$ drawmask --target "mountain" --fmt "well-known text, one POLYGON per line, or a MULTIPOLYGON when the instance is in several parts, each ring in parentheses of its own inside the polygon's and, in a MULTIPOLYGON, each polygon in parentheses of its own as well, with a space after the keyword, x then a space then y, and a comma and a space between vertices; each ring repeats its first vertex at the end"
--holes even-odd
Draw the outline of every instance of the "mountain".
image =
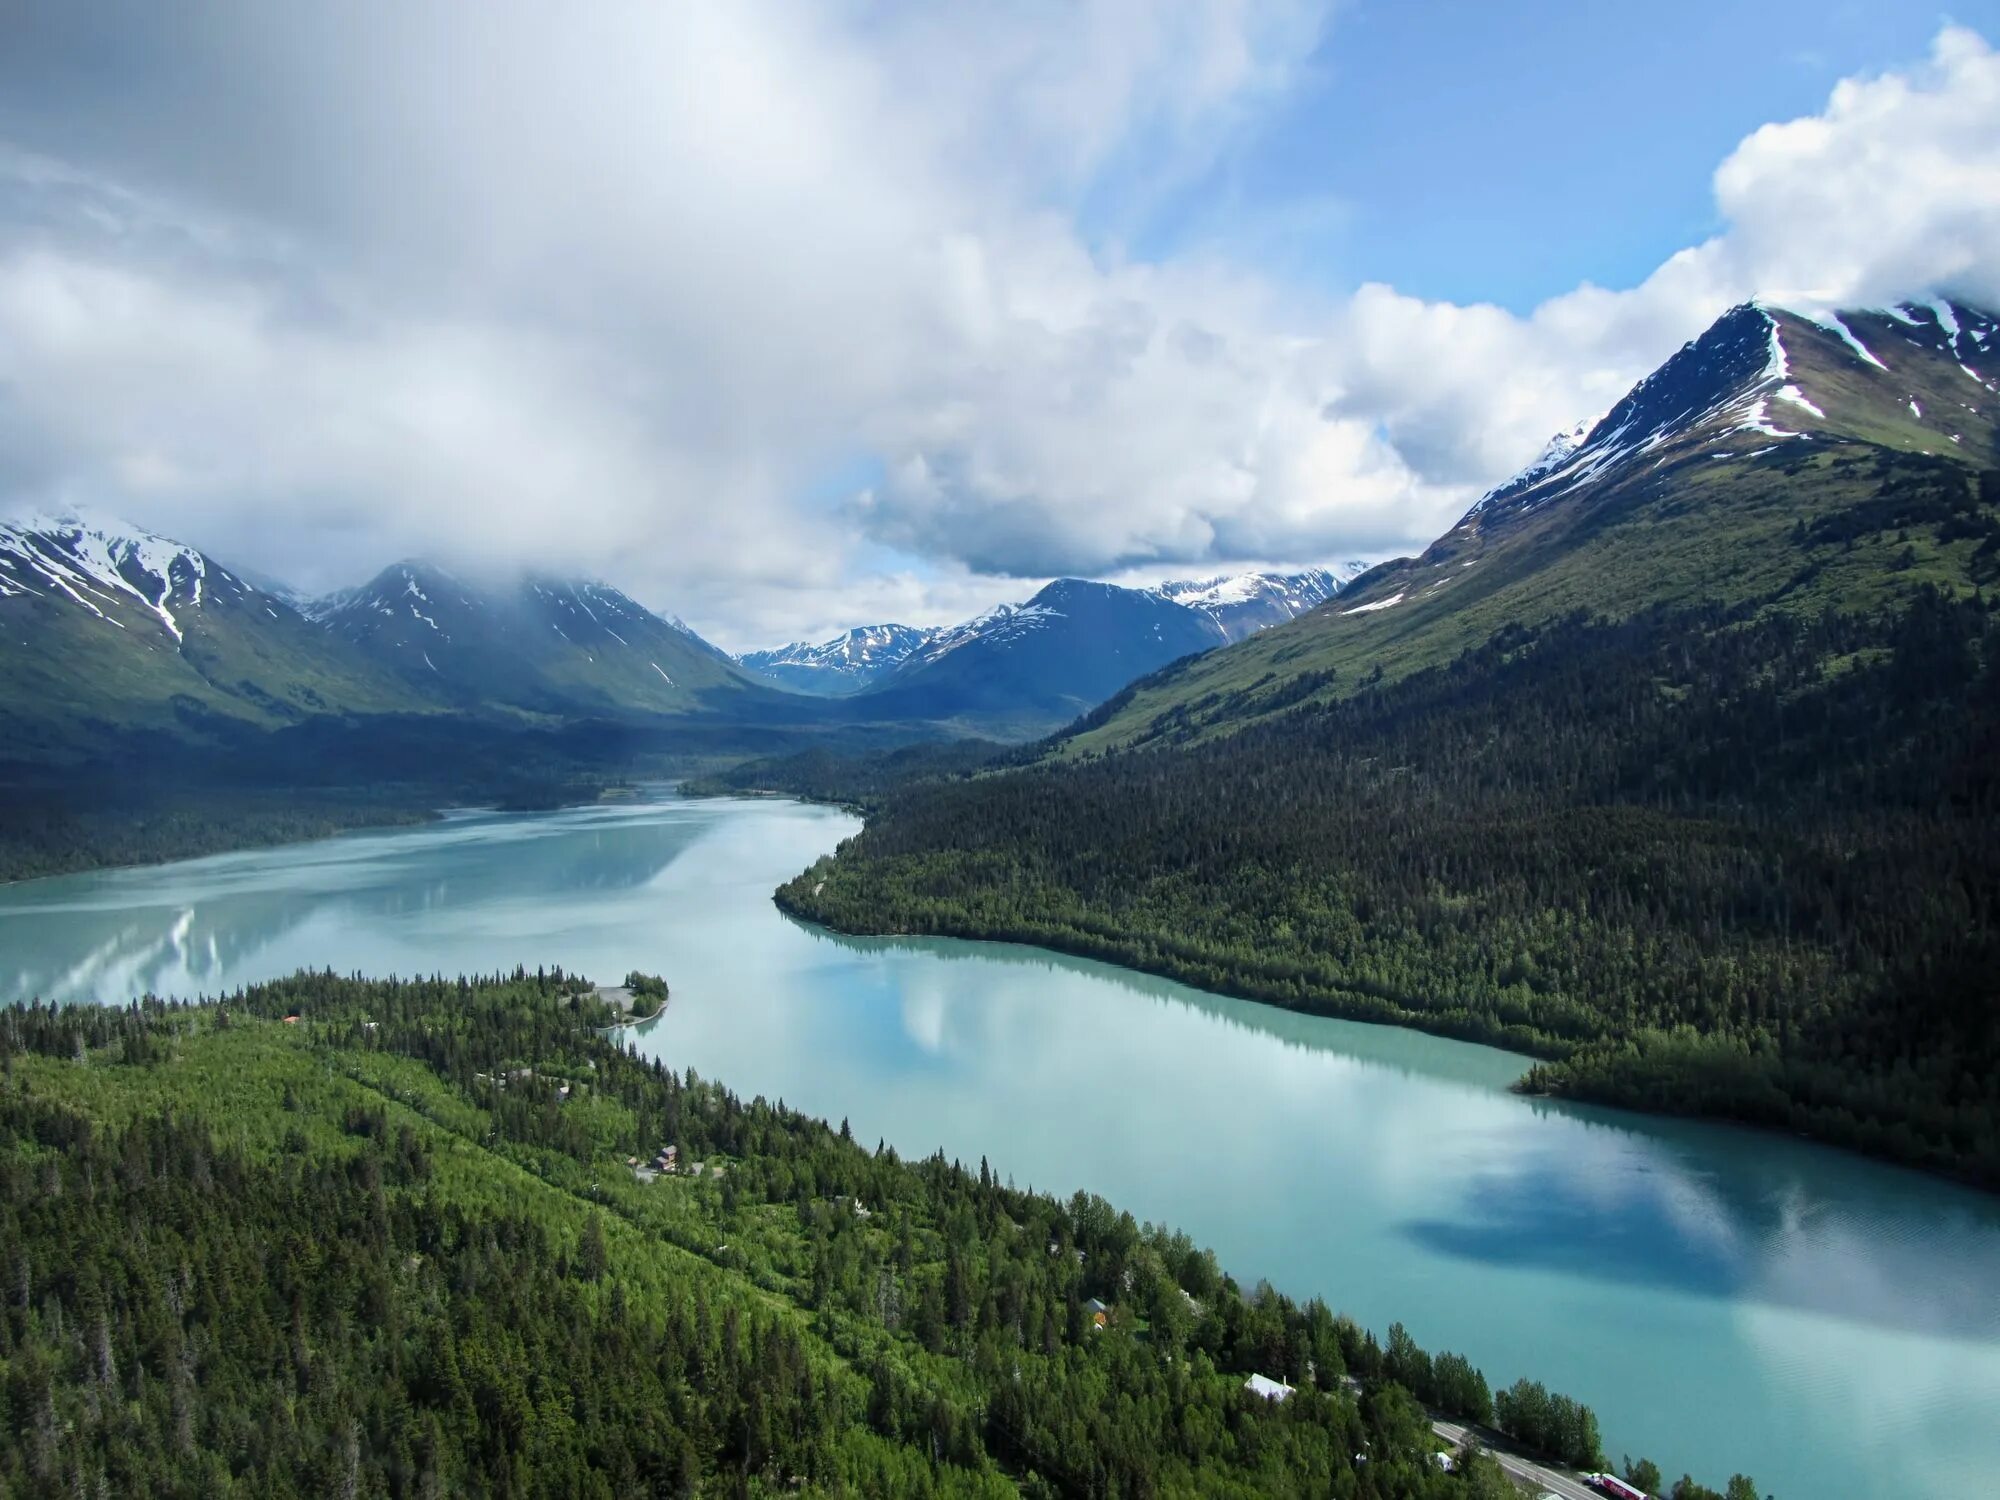
POLYGON ((505 584, 477 584, 432 564, 408 560, 388 567, 366 584, 310 605, 309 614, 325 631, 423 696, 457 708, 510 709, 549 715, 685 714, 725 707, 733 697, 760 698, 772 692, 734 661, 678 622, 660 618, 604 583, 531 576, 505 584))
POLYGON ((1911 506, 1969 506, 1966 476, 2000 459, 2000 327, 1992 313, 1942 300, 1875 310, 1805 313, 1757 303, 1736 307, 1666 361, 1583 433, 1558 436, 1533 463, 1489 492, 1423 555, 1380 565, 1350 582, 1337 606, 1261 634, 1140 689, 1074 739, 1075 750, 1098 750, 1157 737, 1226 730, 1295 704, 1303 681, 1310 696, 1338 696, 1378 672, 1390 679, 1444 661, 1506 627, 1538 624, 1579 609, 1620 617, 1657 605, 1781 598, 1794 611, 1827 603, 1868 604, 1905 596, 1914 583, 1969 580, 1970 537, 1899 540, 1903 526, 1857 535, 1854 545, 1830 549, 1823 541, 1894 505, 1890 493, 1932 496, 1911 506))
POLYGON ((746 653, 737 660, 755 674, 792 691, 825 696, 838 696, 857 692, 883 679, 941 632, 936 629, 921 629, 895 623, 855 628, 823 643, 794 642, 777 648, 746 653))
POLYGON ((59 764, 102 754, 111 743, 206 742, 247 730, 268 730, 328 712, 403 713, 422 709, 423 698, 347 650, 279 595, 256 587, 195 548, 114 520, 66 516, 0 523, 0 761, 59 764))
POLYGON ((1078 579, 1052 581, 1025 604, 1000 606, 956 627, 938 632, 911 653, 887 679, 846 701, 854 713, 889 720, 928 720, 1014 737, 1047 732, 1107 698, 1132 680, 1183 656, 1224 644, 1224 631, 1210 616, 1152 592, 1078 579))
POLYGON ((1207 615, 1232 643, 1310 611, 1333 597, 1351 580, 1367 570, 1365 563, 1349 562, 1335 570, 1311 569, 1295 574, 1251 573, 1163 583, 1150 590, 1160 597, 1207 615))
POLYGON ((1308 1012, 1403 1024, 1530 1053, 1524 1090, 1782 1128, 2000 1187, 2000 324, 1986 311, 1939 300, 1861 312, 1735 307, 1594 421, 1491 491, 1425 553, 1372 568, 1328 607, 1154 674, 1096 709, 1029 764, 993 762, 978 776, 910 772, 872 795, 865 831, 779 892, 788 911, 842 929, 1034 942, 1308 1012))
MULTIPOLYGON (((884 682, 909 660, 935 658, 976 637, 997 632, 1008 634, 1043 617, 1032 604, 1001 607, 955 627, 917 628, 894 623, 856 628, 821 644, 797 642, 740 656, 741 663, 759 676, 794 691, 827 696, 852 695, 884 682)), ((1221 641, 1235 641, 1318 607, 1367 568, 1362 563, 1348 563, 1335 570, 1312 569, 1292 574, 1252 573, 1167 582, 1141 591, 1206 617, 1216 626, 1221 641)), ((1149 614, 1130 618, 1148 631, 1160 622, 1149 614)))

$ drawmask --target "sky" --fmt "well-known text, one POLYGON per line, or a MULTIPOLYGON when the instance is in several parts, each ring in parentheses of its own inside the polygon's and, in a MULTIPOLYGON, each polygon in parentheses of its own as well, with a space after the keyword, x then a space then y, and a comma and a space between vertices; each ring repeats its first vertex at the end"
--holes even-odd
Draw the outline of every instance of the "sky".
POLYGON ((1136 582, 1417 551, 1559 430, 1596 413, 1727 307, 1748 297, 1850 307, 1936 293, 2000 304, 2000 1, 1935 12, 1906 3, 1694 0, 1647 8, 1552 0, 1032 0, 982 7, 755 0, 720 5, 208 0, 0 0, 0 509, 119 515, 311 592, 357 582, 398 557, 598 575, 735 650, 886 620, 942 624, 1070 573, 1136 582))

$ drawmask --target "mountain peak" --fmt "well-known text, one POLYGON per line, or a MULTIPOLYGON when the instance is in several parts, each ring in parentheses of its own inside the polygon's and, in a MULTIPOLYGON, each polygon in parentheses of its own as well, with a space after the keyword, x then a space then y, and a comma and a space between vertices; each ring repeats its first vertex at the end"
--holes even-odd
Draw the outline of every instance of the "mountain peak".
POLYGON ((38 595, 66 601, 110 622, 134 602, 170 636, 177 647, 184 641, 183 613, 200 607, 216 583, 237 595, 251 592, 238 578, 212 565, 199 549, 114 518, 74 511, 60 513, 36 513, 15 521, 0 521, 0 597, 38 595))
POLYGON ((1339 592, 1347 583, 1367 570, 1367 564, 1351 560, 1331 568, 1312 568, 1289 574, 1249 572, 1192 580, 1174 580, 1158 585, 1150 592, 1207 616, 1231 643, 1312 610, 1339 592))
POLYGON ((1459 527, 1486 527, 1596 482, 1694 457, 1751 458, 1779 443, 1820 439, 1868 441, 1940 456, 1971 456, 1965 445, 1993 429, 1991 396, 2000 392, 2000 320, 1961 301, 1933 298, 1884 308, 1835 310, 1812 304, 1763 300, 1736 305, 1642 380, 1597 423, 1556 436, 1533 462, 1481 498, 1459 527))
POLYGON ((936 629, 921 629, 900 624, 888 623, 853 628, 824 642, 792 642, 780 647, 747 653, 737 658, 745 667, 782 686, 820 696, 836 696, 860 691, 885 677, 942 632, 936 629))

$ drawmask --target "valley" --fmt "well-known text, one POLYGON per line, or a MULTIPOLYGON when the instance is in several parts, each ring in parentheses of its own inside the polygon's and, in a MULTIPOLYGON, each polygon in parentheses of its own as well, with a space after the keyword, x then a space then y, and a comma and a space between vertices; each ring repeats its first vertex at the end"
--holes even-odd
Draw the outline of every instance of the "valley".
MULTIPOLYGON (((1498 1390, 1526 1375, 1589 1402, 1612 1460, 1647 1453, 1673 1473, 1751 1472, 1761 1493, 1887 1495, 1944 1488, 1994 1461, 1979 1414, 2000 1392, 2000 1331, 1964 1313, 2000 1266, 2000 1211, 1992 1198, 1788 1138, 1523 1097, 1509 1091, 1522 1056, 1394 1028, 1317 1018, 1025 948, 934 939, 845 938, 787 920, 768 901, 773 884, 857 831, 855 818, 798 802, 660 799, 544 814, 458 814, 436 824, 142 870, 98 872, 0 889, 0 931, 17 989, 68 1002, 143 992, 191 998, 270 982, 223 1055, 196 1028, 149 1062, 94 1040, 89 1064, 37 1059, 35 1092, 122 1122, 212 1081, 202 1109, 244 1116, 253 1144, 300 1128, 314 1152, 369 1149, 340 1128, 348 1106, 383 1109, 432 1140, 425 1114, 466 1141, 493 1104, 358 1038, 358 1020, 445 1023, 464 1074, 530 1065, 572 1079, 555 1038, 532 1044, 497 1018, 501 991, 317 994, 295 971, 575 972, 610 980, 638 967, 667 977, 674 1000, 657 1022, 618 1033, 642 1058, 832 1122, 871 1152, 880 1138, 907 1164, 943 1156, 1068 1204, 1079 1189, 1211 1248, 1248 1302, 1260 1279, 1384 1335, 1398 1321, 1425 1347, 1461 1350, 1498 1390), (356 1068, 401 1092, 354 1092, 356 1068), (281 1111, 282 1076, 307 1107, 281 1111), (1847 1416, 1859 1407, 1876 1413, 1865 1434, 1847 1416), (275 1018, 301 1007, 303 1034, 275 1018)), ((719 1149, 745 1173, 737 1219, 723 1219, 705 1183, 630 1184, 625 1115, 553 1104, 536 1094, 506 1112, 500 1161, 453 1148, 436 1170, 477 1202, 525 1169, 552 1177, 547 1264, 573 1247, 596 1198, 629 1300, 702 1273, 717 1304, 766 1264, 811 1333, 812 1235, 792 1193, 750 1185, 795 1156, 779 1138, 719 1149), (695 1199, 699 1217, 674 1217, 668 1193, 695 1199), (589 1122, 588 1168, 566 1134, 589 1122)), ((949 1324, 935 1365, 908 1324, 889 1349, 897 1369, 967 1371, 949 1324)), ((857 1193, 883 1228, 902 1192, 841 1179, 810 1194, 857 1193)), ((942 1242, 919 1232, 909 1297, 946 1269, 942 1242)), ((689 1122, 683 1151, 700 1160, 714 1141, 689 1122)), ((835 1234, 830 1286, 849 1275, 835 1234)))
MULTIPOLYGON (((973 776, 912 773, 875 787, 864 835, 783 888, 787 909, 843 929, 1036 942, 1308 1012, 1408 1024, 1536 1054, 1525 1088, 1794 1130, 1988 1184, 2000 1183, 2000 1029, 1990 979, 2000 968, 1999 648, 1988 589, 2000 578, 2000 483, 1990 422, 1944 457, 1895 409, 1905 388, 1991 390, 2000 364, 1992 318, 1961 307, 1827 316, 1884 351, 1866 358, 1820 324, 1749 306, 1729 314, 1640 385, 1575 447, 1496 490, 1421 558, 1380 566, 1312 615, 1141 680, 1029 755, 973 776), (1767 417, 1778 381, 1825 396, 1824 416, 1767 417)), ((729 773, 732 786, 801 787, 799 766, 782 760, 729 773)))
POLYGON ((535 3, 257 6, 25 0, 0 32, 0 1496, 532 1500, 1790 1500, 1987 1494, 2000 1467, 2000 30, 1886 1, 1451 8, 1282 0, 1064 0, 1058 5, 610 4, 577 21, 535 3))

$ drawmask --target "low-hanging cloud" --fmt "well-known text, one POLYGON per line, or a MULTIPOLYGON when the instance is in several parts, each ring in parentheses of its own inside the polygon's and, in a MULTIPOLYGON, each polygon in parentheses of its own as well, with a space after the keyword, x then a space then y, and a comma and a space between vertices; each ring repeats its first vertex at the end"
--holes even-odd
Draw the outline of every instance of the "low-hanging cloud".
POLYGON ((592 570, 743 644, 886 614, 937 618, 1010 591, 1008 578, 1328 559, 1420 545, 1555 429, 1597 409, 1729 303, 1758 293, 1840 304, 1938 290, 2000 303, 2000 59, 1972 32, 1947 28, 1919 67, 1840 84, 1820 114, 1753 132, 1715 173, 1720 232, 1627 290, 1581 287, 1523 315, 1363 287, 1345 299, 1309 298, 1211 254, 1132 259, 1088 242, 1077 204, 1114 177, 1129 192, 1194 173, 1289 82, 1328 24, 1320 5, 1273 0, 989 8, 950 26, 928 9, 601 6, 568 19, 521 0, 480 10, 214 3, 49 9, 0 52, 0 477, 11 504, 99 505, 313 587, 345 582, 404 552, 592 570), (878 477, 829 497, 826 476, 860 468, 878 477))

